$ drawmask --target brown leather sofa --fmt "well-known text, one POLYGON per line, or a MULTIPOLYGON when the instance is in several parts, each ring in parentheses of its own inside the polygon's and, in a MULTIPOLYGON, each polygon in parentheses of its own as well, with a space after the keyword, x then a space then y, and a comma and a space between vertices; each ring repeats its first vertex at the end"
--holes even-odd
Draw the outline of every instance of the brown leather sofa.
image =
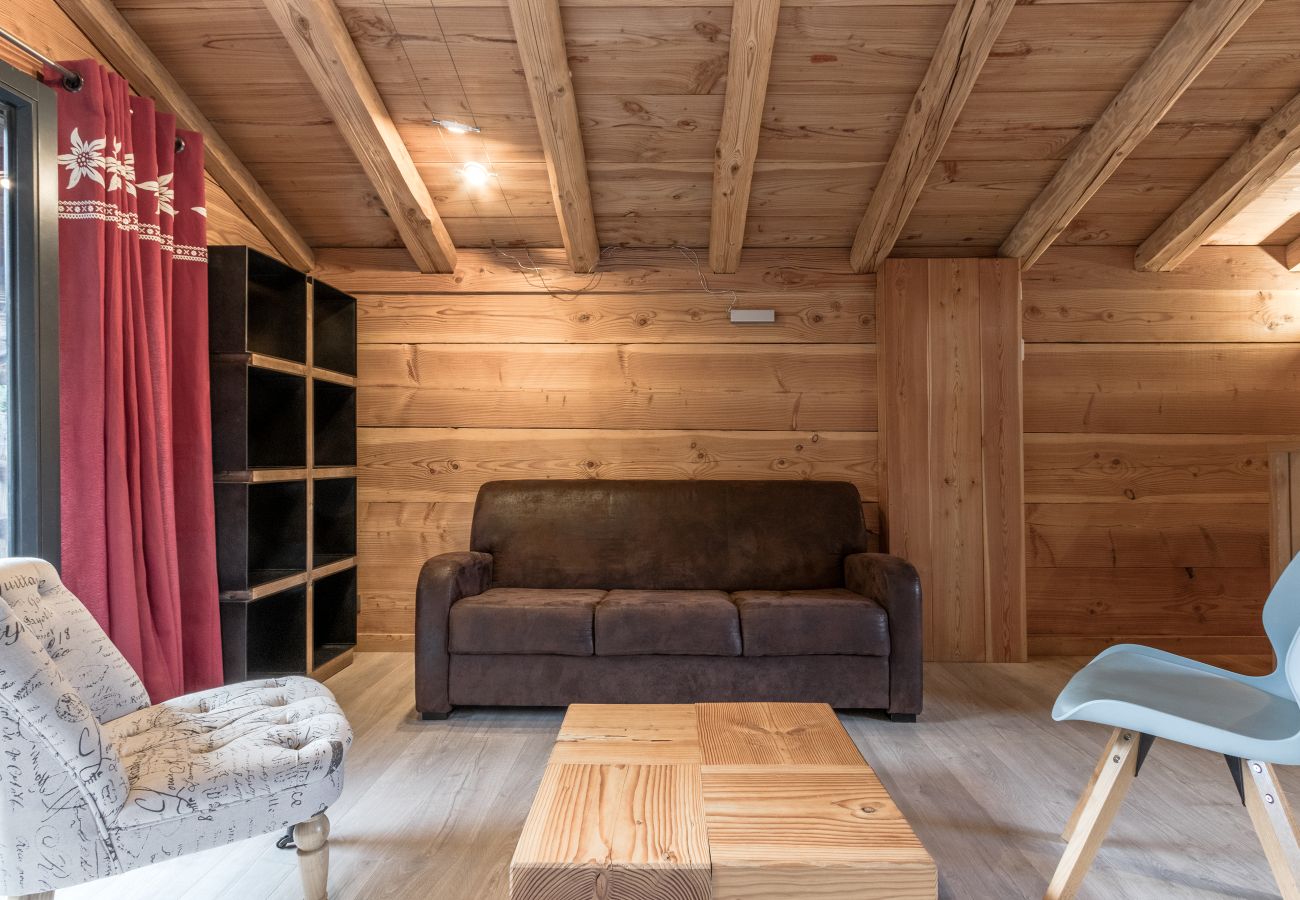
POLYGON ((922 705, 922 612, 919 580, 913 567, 901 558, 871 552, 857 489, 849 483, 806 481, 533 481, 485 483, 475 504, 470 551, 438 555, 424 565, 417 588, 416 707, 424 719, 447 717, 454 705, 559 706, 574 703, 674 703, 704 701, 823 701, 836 707, 886 709, 894 719, 913 720, 922 705))

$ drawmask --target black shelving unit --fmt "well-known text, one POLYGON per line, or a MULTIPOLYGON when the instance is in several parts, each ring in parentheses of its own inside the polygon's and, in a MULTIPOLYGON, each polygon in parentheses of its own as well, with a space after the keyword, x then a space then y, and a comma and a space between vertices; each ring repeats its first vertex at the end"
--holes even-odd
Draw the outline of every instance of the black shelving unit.
POLYGON ((357 374, 356 317, 356 304, 354 298, 320 281, 314 283, 313 308, 314 367, 352 376, 357 374))
POLYGON ((230 594, 251 594, 260 587, 297 576, 304 576, 308 568, 307 523, 307 484, 305 480, 248 483, 236 482, 218 482, 215 486, 215 496, 218 548, 218 578, 221 591, 230 594))
POLYGON ((351 297, 248 247, 209 247, 209 295, 216 505, 225 674, 227 682, 287 674, 310 674, 322 679, 350 663, 356 640, 356 303, 351 297))
POLYGON ((350 569, 319 579, 314 586, 313 657, 319 665, 335 659, 356 645, 357 606, 356 569, 350 569))
POLYGON ((328 565, 355 556, 357 551, 356 532, 356 519, 357 499, 355 478, 316 479, 313 532, 313 559, 316 566, 328 565))
POLYGON ((307 586, 302 585, 245 602, 223 602, 221 621, 224 672, 227 683, 303 673, 307 670, 307 586))
POLYGON ((347 467, 356 465, 356 387, 317 379, 313 381, 314 401, 314 426, 315 459, 318 466, 347 467))

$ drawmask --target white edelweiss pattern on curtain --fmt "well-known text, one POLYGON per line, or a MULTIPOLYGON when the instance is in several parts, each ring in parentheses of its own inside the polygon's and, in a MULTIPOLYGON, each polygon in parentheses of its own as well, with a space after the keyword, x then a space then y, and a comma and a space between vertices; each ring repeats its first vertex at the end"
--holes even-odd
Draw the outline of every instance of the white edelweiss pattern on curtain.
POLYGON ((150 707, 138 678, 48 562, 30 559, 0 560, 0 750, 7 771, 0 790, 0 894, 22 895, 67 887, 192 852, 275 831, 310 818, 334 802, 342 791, 343 762, 352 738, 350 728, 328 689, 311 679, 294 677, 245 683, 194 693, 150 707))

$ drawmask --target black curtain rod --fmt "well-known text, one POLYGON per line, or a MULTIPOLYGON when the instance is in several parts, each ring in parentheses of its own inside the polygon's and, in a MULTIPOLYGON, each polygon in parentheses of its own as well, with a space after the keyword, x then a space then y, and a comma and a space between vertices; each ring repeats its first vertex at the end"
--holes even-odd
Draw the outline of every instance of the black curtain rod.
POLYGON ((26 54, 61 73, 63 86, 71 92, 77 92, 83 87, 83 81, 82 76, 46 56, 11 33, 0 27, 0 37, 26 54))

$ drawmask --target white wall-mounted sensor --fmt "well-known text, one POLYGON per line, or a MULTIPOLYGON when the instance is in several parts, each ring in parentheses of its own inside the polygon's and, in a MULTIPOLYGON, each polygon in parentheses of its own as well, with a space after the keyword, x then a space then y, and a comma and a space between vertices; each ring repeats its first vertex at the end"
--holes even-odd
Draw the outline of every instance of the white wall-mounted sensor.
POLYGON ((730 309, 730 321, 734 324, 773 324, 775 320, 775 311, 771 309, 730 309))

